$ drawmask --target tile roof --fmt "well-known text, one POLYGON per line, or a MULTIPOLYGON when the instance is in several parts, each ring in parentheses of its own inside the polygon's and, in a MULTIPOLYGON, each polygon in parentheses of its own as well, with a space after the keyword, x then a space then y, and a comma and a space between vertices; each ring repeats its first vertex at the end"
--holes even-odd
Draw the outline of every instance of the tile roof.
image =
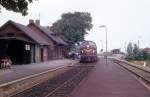
POLYGON ((45 39, 40 36, 41 35, 36 34, 36 32, 35 32, 30 28, 24 25, 17 23, 13 21, 9 20, 9 21, 2 26, 2 27, 7 24, 11 23, 12 24, 23 32, 29 37, 35 41, 37 43, 41 45, 49 45, 49 44, 45 39))
POLYGON ((143 50, 141 51, 150 52, 150 48, 146 47, 148 48, 141 49, 143 50))
POLYGON ((37 27, 43 32, 50 38, 55 42, 58 44, 67 45, 68 45, 64 40, 59 37, 60 36, 54 35, 56 34, 48 29, 49 28, 43 27, 34 23, 31 24, 33 24, 37 27))

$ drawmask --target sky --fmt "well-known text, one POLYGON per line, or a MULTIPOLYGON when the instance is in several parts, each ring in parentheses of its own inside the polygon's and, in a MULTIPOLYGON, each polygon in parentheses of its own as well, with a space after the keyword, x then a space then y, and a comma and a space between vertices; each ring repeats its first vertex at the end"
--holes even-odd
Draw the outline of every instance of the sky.
POLYGON ((22 24, 27 25, 29 19, 38 19, 40 18, 41 25, 46 26, 50 26, 55 22, 60 19, 63 13, 79 11, 80 12, 87 12, 91 13, 91 14, 93 21, 92 20, 93 27, 88 33, 90 34, 86 35, 86 40, 90 40, 96 42, 99 51, 102 47, 105 51, 106 35, 105 28, 101 28, 98 26, 105 25, 106 25, 107 30, 108 46, 108 50, 119 48, 124 52, 127 45, 130 42, 135 43, 137 44, 139 39, 139 44, 140 48, 150 47, 150 0, 37 0, 39 1, 35 1, 31 4, 29 4, 29 14, 26 16, 22 16, 21 14, 12 12, 10 11, 6 11, 3 7, 0 14, 0 26, 2 25, 10 19, 14 21, 22 24))

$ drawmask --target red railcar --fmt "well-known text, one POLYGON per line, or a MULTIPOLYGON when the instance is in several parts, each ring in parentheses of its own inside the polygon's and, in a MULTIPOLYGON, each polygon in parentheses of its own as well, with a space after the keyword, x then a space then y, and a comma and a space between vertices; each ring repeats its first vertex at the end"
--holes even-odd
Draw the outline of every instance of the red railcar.
POLYGON ((96 44, 92 41, 85 41, 81 43, 80 48, 80 52, 79 50, 80 54, 80 62, 96 62, 97 60, 97 48, 96 44))

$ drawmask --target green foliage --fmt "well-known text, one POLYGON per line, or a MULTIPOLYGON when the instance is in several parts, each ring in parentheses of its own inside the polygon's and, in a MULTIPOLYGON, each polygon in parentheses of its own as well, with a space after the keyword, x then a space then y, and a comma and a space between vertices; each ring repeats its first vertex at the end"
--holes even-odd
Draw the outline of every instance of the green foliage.
POLYGON ((15 11, 13 12, 18 12, 25 16, 26 15, 28 14, 27 9, 28 11, 28 3, 32 3, 33 0, 0 0, 0 6, 4 7, 5 8, 7 9, 5 10, 15 11))
POLYGON ((136 45, 138 44, 134 44, 133 50, 133 54, 136 55, 138 54, 139 50, 138 46, 136 45))
POLYGON ((128 61, 130 61, 134 60, 134 56, 127 56, 126 59, 128 61))
POLYGON ((150 54, 148 52, 140 51, 142 52, 138 52, 137 54, 130 55, 129 57, 129 54, 126 58, 126 60, 131 61, 133 60, 140 61, 150 60, 150 54))
POLYGON ((141 61, 145 60, 143 56, 144 55, 139 54, 137 55, 132 56, 134 57, 134 60, 141 61))
POLYGON ((127 56, 126 59, 128 61, 133 61, 134 60, 139 61, 143 61, 144 59, 142 55, 138 55, 134 56, 127 56))
POLYGON ((91 25, 92 19, 90 13, 86 12, 76 12, 72 13, 68 12, 70 13, 66 13, 62 15, 60 20, 59 20, 54 23, 53 24, 51 28, 52 31, 56 33, 57 33, 57 35, 63 36, 65 38, 71 43, 68 44, 73 45, 76 43, 83 41, 84 39, 85 33, 86 35, 88 30, 89 31, 92 27, 92 23, 91 25))
POLYGON ((127 52, 130 57, 133 53, 133 48, 132 43, 129 43, 127 47, 127 52))
POLYGON ((150 60, 150 54, 145 52, 143 52, 143 58, 146 60, 150 60))
POLYGON ((131 61, 133 60, 140 61, 150 60, 150 53, 144 50, 144 49, 140 51, 139 50, 138 45, 137 47, 137 43, 136 45, 135 43, 133 48, 132 43, 129 43, 127 47, 127 51, 128 55, 127 54, 126 60, 131 61))

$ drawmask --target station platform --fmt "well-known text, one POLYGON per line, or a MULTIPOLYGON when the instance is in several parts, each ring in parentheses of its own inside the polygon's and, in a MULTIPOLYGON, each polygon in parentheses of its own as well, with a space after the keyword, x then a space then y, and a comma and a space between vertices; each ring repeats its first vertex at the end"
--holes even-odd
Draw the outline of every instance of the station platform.
POLYGON ((89 74, 86 78, 84 78, 81 82, 73 91, 69 96, 70 97, 150 97, 150 90, 147 88, 141 83, 129 72, 122 67, 112 61, 108 59, 106 65, 106 60, 101 58, 97 64, 89 74))
POLYGON ((27 76, 39 73, 52 69, 58 68, 58 67, 71 65, 77 63, 77 61, 73 60, 65 59, 61 59, 63 60, 53 60, 45 62, 37 63, 22 65, 13 65, 11 69, 7 69, 7 70, 0 69, 0 85, 5 83, 13 81, 18 79, 23 78, 27 76))

